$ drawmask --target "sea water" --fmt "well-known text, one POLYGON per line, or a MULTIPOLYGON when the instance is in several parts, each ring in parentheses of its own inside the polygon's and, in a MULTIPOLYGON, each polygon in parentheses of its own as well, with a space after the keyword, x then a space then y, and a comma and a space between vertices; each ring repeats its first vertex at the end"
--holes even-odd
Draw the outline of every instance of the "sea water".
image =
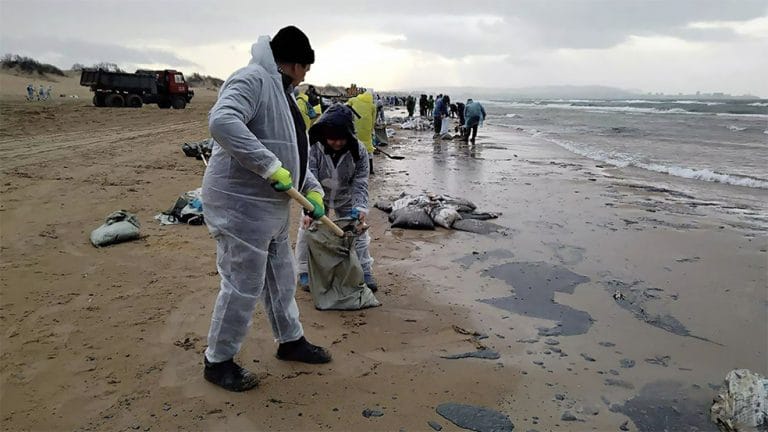
POLYGON ((484 101, 488 124, 510 128, 539 137, 584 157, 623 169, 626 175, 639 177, 644 181, 683 191, 704 200, 713 200, 738 207, 750 207, 765 217, 764 226, 768 225, 767 204, 768 196, 768 100, 719 100, 552 100, 484 101))

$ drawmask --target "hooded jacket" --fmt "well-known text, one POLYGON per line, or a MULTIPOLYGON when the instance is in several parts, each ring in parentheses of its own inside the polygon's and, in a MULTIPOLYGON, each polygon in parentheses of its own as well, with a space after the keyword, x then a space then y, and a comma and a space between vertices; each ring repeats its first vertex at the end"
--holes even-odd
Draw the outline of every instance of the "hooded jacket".
POLYGON ((364 144, 367 151, 372 154, 374 150, 373 141, 373 133, 376 114, 376 109, 371 92, 366 92, 348 100, 347 104, 353 108, 360 117, 355 119, 355 128, 358 139, 364 144))
POLYGON ((482 125, 483 122, 486 116, 486 113, 483 106, 479 102, 473 101, 470 99, 466 105, 464 109, 465 125, 467 127, 472 127, 476 125, 482 125))
POLYGON ((290 88, 286 91, 272 54, 268 36, 263 36, 252 46, 252 58, 249 65, 233 73, 222 86, 217 101, 209 113, 209 128, 214 141, 212 154, 204 179, 204 194, 224 193, 242 201, 280 204, 286 206, 290 198, 287 194, 274 191, 268 178, 282 166, 290 172, 295 183, 305 177, 304 184, 295 184, 296 188, 305 193, 310 190, 323 191, 315 178, 301 166, 296 128, 289 103, 296 104, 290 88))
POLYGON ((368 186, 369 164, 366 148, 357 139, 355 135, 354 119, 356 118, 348 106, 338 104, 330 107, 326 111, 309 130, 309 137, 311 145, 309 159, 309 169, 322 186, 324 190, 327 206, 336 210, 347 212, 354 207, 367 210, 368 206, 368 186), (347 146, 336 153, 325 144, 329 130, 333 130, 333 135, 340 135, 346 137, 347 146))

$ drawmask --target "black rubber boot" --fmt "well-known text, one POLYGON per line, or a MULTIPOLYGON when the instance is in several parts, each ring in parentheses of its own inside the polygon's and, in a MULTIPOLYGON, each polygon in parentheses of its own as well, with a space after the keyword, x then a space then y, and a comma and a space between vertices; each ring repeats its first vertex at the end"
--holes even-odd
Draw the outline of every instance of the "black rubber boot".
POLYGON ((241 392, 246 391, 258 386, 259 382, 258 377, 247 370, 241 367, 231 359, 223 362, 213 363, 204 358, 204 378, 208 381, 230 391, 237 392, 241 392))
POLYGON ((365 283, 372 292, 376 293, 378 290, 378 285, 376 280, 371 273, 364 273, 364 281, 365 283))
POLYGON ((311 344, 303 336, 295 341, 280 344, 277 353, 277 358, 281 360, 302 362, 312 364, 321 364, 331 362, 331 354, 324 348, 311 344))

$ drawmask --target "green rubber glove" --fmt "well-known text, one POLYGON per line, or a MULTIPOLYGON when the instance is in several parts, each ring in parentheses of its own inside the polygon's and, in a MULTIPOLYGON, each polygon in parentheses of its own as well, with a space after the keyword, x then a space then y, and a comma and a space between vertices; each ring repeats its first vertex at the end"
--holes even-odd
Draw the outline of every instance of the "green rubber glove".
POLYGON ((284 192, 288 190, 293 187, 291 175, 289 171, 281 166, 275 173, 270 176, 271 185, 273 189, 279 192, 284 192))
POLYGON ((325 209, 322 196, 319 192, 315 191, 311 191, 306 194, 306 199, 313 204, 314 208, 312 212, 306 211, 304 212, 314 219, 318 219, 325 215, 325 209))

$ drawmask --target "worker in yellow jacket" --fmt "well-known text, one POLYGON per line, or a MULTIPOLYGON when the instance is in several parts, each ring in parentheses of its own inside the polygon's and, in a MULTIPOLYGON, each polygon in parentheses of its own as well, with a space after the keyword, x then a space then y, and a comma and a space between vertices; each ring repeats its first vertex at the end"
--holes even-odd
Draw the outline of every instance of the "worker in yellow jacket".
POLYGON ((312 107, 309 103, 309 99, 306 93, 302 92, 298 92, 298 89, 294 89, 294 93, 296 100, 307 130, 310 129, 309 128, 320 115, 318 107, 312 107))
POLYGON ((364 144, 369 156, 370 173, 373 173, 372 155, 374 151, 373 140, 373 135, 376 112, 376 107, 373 100, 373 96, 370 90, 348 100, 347 104, 352 107, 359 117, 355 119, 355 129, 357 138, 364 144))

